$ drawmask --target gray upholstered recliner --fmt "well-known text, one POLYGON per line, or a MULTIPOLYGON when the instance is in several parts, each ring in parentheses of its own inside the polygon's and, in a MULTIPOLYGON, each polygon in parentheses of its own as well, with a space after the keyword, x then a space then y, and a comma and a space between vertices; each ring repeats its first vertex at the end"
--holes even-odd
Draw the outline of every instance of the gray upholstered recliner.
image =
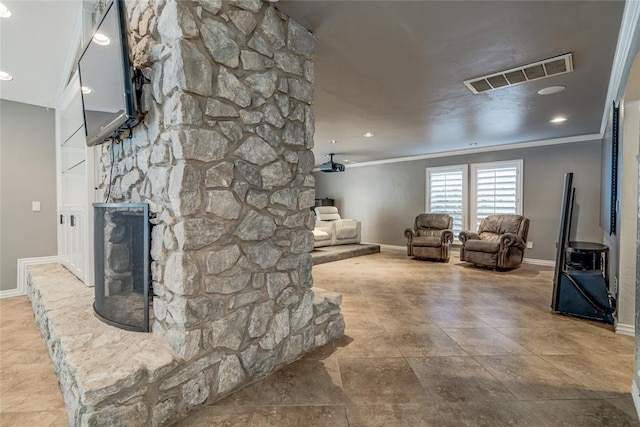
POLYGON ((407 255, 419 258, 436 259, 448 262, 450 255, 450 248, 453 238, 453 233, 451 229, 453 225, 453 218, 446 214, 428 214, 424 213, 417 216, 414 224, 414 228, 407 228, 404 235, 407 239, 407 255))
POLYGON ((458 235, 463 245, 460 251, 460 260, 495 268, 509 269, 518 267, 522 262, 528 234, 529 220, 521 215, 492 215, 483 219, 476 233, 468 231, 463 231, 458 235))

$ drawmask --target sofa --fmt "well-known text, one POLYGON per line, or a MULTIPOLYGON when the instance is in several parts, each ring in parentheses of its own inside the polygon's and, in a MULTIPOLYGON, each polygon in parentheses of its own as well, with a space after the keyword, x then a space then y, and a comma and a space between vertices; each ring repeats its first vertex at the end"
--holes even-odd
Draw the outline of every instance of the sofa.
POLYGON ((344 219, 340 216, 336 207, 330 206, 315 207, 316 223, 314 230, 314 247, 326 246, 327 236, 324 234, 330 234, 330 245, 355 244, 360 243, 361 235, 361 222, 351 219, 344 219))
POLYGON ((430 214, 424 213, 418 215, 415 219, 413 228, 407 228, 404 233, 407 240, 407 255, 420 259, 433 259, 448 262, 450 255, 450 249, 453 239, 453 233, 451 229, 453 225, 453 218, 446 214, 430 214))
POLYGON ((480 224, 477 232, 462 231, 459 236, 462 246, 460 253, 460 259, 467 262, 488 267, 502 269, 512 269, 518 267, 522 262, 527 239, 530 220, 520 215, 490 215, 483 219, 480 224))

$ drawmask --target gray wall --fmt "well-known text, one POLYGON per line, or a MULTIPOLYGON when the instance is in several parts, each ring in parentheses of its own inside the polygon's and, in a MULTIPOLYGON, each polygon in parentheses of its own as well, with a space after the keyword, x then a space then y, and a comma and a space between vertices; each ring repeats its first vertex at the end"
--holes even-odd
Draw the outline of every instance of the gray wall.
POLYGON ((531 220, 529 238, 535 246, 524 253, 527 258, 554 260, 558 228, 563 178, 564 172, 573 172, 576 191, 572 239, 602 242, 602 230, 599 225, 600 199, 601 142, 597 140, 585 142, 452 156, 405 162, 349 168, 343 173, 331 174, 316 172, 316 198, 333 197, 343 217, 357 219, 362 222, 362 241, 394 245, 406 245, 403 230, 412 225, 416 215, 425 211, 425 184, 427 167, 523 159, 523 214, 531 220))
POLYGON ((55 120, 54 110, 10 101, 0 100, 0 268, 0 290, 16 289, 16 262, 18 258, 50 256, 57 254, 56 223, 55 120), (31 212, 31 201, 41 201, 41 212, 31 212))

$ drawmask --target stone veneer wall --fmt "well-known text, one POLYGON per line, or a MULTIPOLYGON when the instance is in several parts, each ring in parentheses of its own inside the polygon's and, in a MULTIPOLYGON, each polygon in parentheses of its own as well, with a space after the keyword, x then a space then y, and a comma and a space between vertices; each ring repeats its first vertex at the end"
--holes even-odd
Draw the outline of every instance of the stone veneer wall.
MULTIPOLYGON (((147 202, 155 216, 151 239, 153 299, 153 333, 164 339, 176 354, 197 368, 192 378, 179 378, 189 384, 176 406, 181 408, 211 402, 263 376, 316 347, 342 335, 345 326, 336 304, 330 311, 314 312, 311 269, 314 219, 310 207, 314 206, 313 147, 313 34, 262 0, 207 1, 143 0, 126 2, 133 58, 149 81, 143 92, 143 108, 149 111, 143 123, 134 129, 131 139, 100 147, 101 190, 106 195, 111 178, 110 202, 147 202)), ((170 397, 161 385, 158 400, 170 397)))

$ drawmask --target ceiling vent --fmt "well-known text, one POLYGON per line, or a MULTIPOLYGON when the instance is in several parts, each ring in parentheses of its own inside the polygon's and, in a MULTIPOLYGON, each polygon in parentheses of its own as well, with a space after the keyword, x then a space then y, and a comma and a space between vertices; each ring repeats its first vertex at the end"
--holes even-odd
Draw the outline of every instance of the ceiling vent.
POLYGON ((474 94, 478 94, 500 88, 507 87, 530 81, 537 80, 557 75, 568 73, 573 71, 573 67, 572 52, 561 55, 503 71, 497 72, 489 75, 463 81, 464 83, 474 94))

